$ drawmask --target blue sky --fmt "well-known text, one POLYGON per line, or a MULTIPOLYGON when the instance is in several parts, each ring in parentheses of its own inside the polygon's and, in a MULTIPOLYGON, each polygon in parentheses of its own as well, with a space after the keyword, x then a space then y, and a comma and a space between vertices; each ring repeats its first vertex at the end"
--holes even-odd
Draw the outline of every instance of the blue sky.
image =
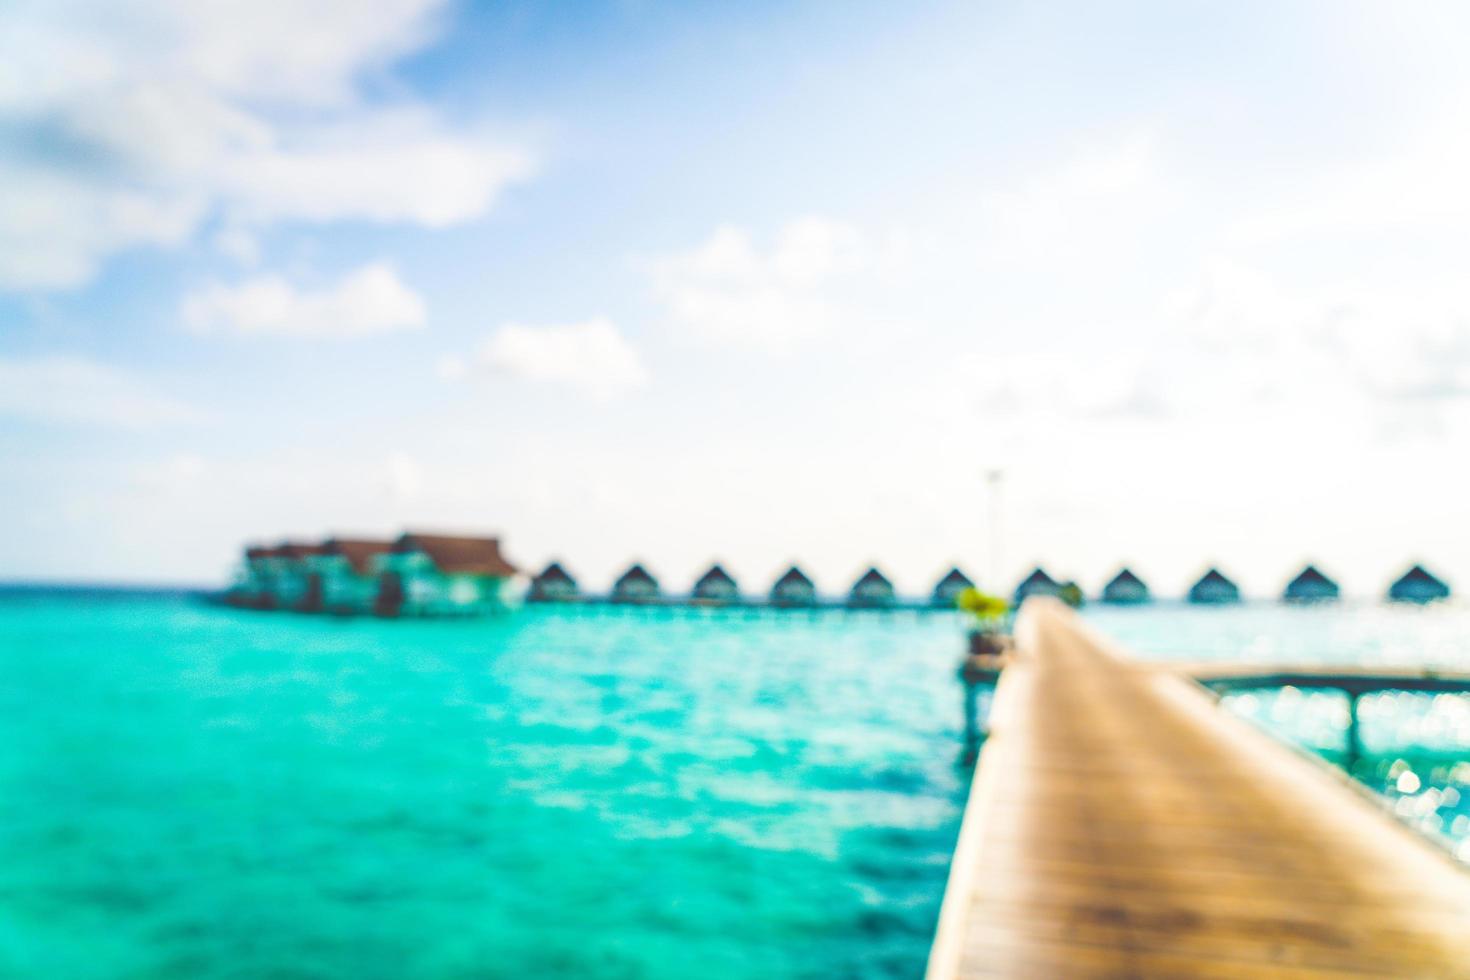
POLYGON ((718 557, 755 588, 798 559, 835 591, 875 560, 915 592, 955 561, 1010 583, 1036 561, 1094 588, 1124 561, 1170 593, 1215 561, 1255 592, 1273 592, 1309 558, 1366 594, 1415 559, 1470 584, 1470 531, 1463 491, 1470 420, 1470 299, 1466 293, 1470 72, 1455 45, 1467 25, 1456 5, 1234 4, 487 4, 391 0, 365 18, 357 4, 19 3, 0 22, 0 453, 0 503, 8 517, 0 577, 219 582, 242 541, 414 527, 499 531, 527 567, 558 555, 595 585, 638 557, 678 588, 718 557), (1002 553, 987 550, 985 470, 1004 468, 1002 553))

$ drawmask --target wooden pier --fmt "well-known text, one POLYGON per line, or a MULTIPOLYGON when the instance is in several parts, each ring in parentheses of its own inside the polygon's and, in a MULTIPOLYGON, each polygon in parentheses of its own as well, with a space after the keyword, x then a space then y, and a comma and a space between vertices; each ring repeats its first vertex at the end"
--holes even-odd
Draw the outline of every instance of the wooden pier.
POLYGON ((1398 822, 1346 776, 1223 712, 1203 688, 1178 673, 1135 662, 1111 647, 1058 602, 1031 600, 1017 624, 1017 652, 998 681, 988 738, 979 758, 928 968, 929 980, 977 977, 1397 977, 1470 977, 1470 875, 1443 851, 1398 822))

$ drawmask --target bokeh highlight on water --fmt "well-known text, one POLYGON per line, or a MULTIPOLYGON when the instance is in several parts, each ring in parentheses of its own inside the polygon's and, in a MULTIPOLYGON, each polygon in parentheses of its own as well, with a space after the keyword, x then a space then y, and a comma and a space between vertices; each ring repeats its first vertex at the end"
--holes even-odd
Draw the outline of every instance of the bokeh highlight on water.
POLYGON ((506 620, 383 623, 220 610, 183 597, 16 594, 0 597, 0 909, 0 975, 60 977, 385 977, 582 976, 603 977, 912 977, 920 974, 942 894, 968 776, 960 765, 962 711, 955 670, 962 626, 951 613, 753 615, 688 611, 526 610, 506 620))

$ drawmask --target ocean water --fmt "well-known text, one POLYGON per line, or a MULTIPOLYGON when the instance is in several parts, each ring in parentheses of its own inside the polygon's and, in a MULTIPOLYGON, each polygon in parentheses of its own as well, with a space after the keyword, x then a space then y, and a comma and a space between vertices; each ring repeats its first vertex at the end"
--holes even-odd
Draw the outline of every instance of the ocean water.
MULTIPOLYGON (((1143 607, 1090 607, 1086 616, 1098 628, 1140 657, 1180 661, 1241 661, 1266 664, 1420 666, 1470 673, 1470 607, 1460 602, 1416 605, 1352 602, 1297 607, 1267 601, 1215 608, 1165 602, 1143 607)), ((1358 709, 1362 757, 1352 761, 1345 750, 1350 711, 1345 696, 1334 692, 1287 689, 1227 694, 1221 704, 1285 740, 1345 768, 1384 799, 1399 817, 1447 846, 1456 857, 1470 864, 1470 695, 1393 692, 1361 696, 1358 709)))
POLYGON ((382 623, 220 610, 179 596, 8 593, 0 601, 0 977, 177 977, 915 977, 922 974, 969 776, 959 764, 963 718, 956 674, 962 626, 953 614, 755 615, 690 611, 526 610, 505 620, 382 623))
MULTIPOLYGON (((955 677, 964 624, 952 614, 748 614, 739 612, 530 609, 498 621, 382 623, 222 610, 183 596, 0 591, 0 977, 181 977, 920 977, 966 795, 961 691, 955 677)), ((1295 609, 1267 603, 1212 610, 1160 603, 1143 609, 1088 608, 1091 622, 1143 657, 1470 666, 1470 609, 1446 605, 1422 610, 1372 605, 1295 609)), ((1366 755, 1355 772, 1406 819, 1470 852, 1470 699, 1387 694, 1362 700, 1366 755)), ((1338 763, 1346 719, 1340 697, 1286 690, 1228 697, 1225 705, 1290 741, 1338 763)))

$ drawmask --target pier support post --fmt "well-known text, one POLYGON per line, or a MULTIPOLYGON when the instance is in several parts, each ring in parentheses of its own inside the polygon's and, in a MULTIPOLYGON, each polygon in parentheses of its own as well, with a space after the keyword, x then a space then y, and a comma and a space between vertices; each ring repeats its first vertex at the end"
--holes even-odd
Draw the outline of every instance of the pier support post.
POLYGON ((971 765, 978 757, 978 751, 981 734, 978 723, 978 684, 966 679, 962 683, 965 727, 962 754, 962 764, 971 765))
POLYGON ((1362 751, 1359 723, 1359 705, 1360 693, 1353 690, 1344 690, 1348 701, 1348 723, 1346 733, 1346 754, 1345 767, 1349 773, 1353 771, 1361 757, 1362 751))

